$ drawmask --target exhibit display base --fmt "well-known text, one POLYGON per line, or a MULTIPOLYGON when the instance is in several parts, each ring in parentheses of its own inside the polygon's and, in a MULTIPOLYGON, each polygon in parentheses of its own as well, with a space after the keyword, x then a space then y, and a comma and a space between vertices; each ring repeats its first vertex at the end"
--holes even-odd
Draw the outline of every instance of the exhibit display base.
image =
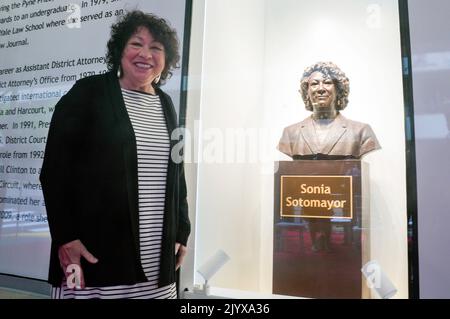
POLYGON ((275 174, 274 183, 274 243, 273 266, 273 294, 318 298, 369 298, 369 293, 361 272, 361 267, 368 261, 369 247, 368 164, 357 160, 298 160, 277 162, 278 170, 275 174))

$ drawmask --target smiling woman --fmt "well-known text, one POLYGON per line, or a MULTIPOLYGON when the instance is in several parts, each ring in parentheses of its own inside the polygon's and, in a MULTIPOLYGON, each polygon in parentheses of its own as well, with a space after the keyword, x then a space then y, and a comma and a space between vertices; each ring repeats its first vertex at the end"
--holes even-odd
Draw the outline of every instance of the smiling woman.
POLYGON ((176 128, 176 118, 171 98, 158 87, 169 78, 179 60, 177 32, 163 19, 137 10, 123 16, 112 28, 106 59, 109 73, 82 78, 57 104, 51 121, 42 170, 41 179, 52 240, 49 281, 53 285, 52 298, 173 298, 177 296, 175 281, 176 271, 183 261, 190 229, 187 206, 183 163, 175 163, 169 156, 177 141, 171 142, 170 137, 176 128), (74 264, 80 269, 76 276, 70 272, 74 264))

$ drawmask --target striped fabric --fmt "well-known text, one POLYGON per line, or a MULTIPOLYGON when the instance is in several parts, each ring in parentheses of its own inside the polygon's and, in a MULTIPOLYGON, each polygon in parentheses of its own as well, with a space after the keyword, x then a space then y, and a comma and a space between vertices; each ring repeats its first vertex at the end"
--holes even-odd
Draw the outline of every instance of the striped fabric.
POLYGON ((158 96, 139 92, 122 89, 124 100, 136 137, 138 164, 139 201, 139 219, 141 262, 145 273, 149 281, 132 285, 128 285, 105 287, 87 287, 81 290, 69 290, 65 282, 61 287, 52 288, 52 298, 57 299, 75 298, 80 299, 96 298, 109 299, 129 298, 136 299, 161 298, 162 299, 177 298, 175 283, 158 289, 158 281, 163 223, 166 179, 170 148, 169 136, 161 103, 158 96))

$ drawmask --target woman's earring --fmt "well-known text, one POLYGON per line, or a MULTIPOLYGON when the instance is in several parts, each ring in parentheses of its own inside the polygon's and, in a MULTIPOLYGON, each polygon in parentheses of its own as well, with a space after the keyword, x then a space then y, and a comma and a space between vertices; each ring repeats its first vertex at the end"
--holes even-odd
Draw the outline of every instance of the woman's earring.
POLYGON ((117 77, 120 78, 121 78, 122 73, 121 70, 121 66, 119 65, 117 72, 117 77))
POLYGON ((162 75, 158 75, 154 80, 154 83, 157 84, 159 83, 161 76, 162 75))

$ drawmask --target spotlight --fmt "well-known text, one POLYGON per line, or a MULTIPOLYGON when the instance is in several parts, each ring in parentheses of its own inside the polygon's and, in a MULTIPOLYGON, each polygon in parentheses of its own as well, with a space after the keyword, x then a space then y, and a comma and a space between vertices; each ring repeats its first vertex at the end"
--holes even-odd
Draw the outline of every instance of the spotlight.
POLYGON ((366 279, 367 285, 370 288, 376 291, 380 298, 384 299, 388 299, 393 297, 397 293, 397 289, 391 281, 383 271, 377 261, 370 261, 364 265, 361 270, 366 279))
POLYGON ((210 288, 208 282, 222 267, 224 264, 230 260, 230 258, 224 251, 219 249, 216 253, 205 262, 197 271, 205 280, 203 287, 203 291, 205 295, 209 295, 210 291, 209 290, 210 288))

